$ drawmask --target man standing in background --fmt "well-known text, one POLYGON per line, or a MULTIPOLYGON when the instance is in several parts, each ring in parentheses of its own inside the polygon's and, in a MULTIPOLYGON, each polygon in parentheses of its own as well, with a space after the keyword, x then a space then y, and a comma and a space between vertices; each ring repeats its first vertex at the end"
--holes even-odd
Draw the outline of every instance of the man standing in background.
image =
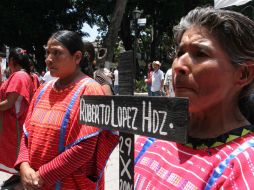
POLYGON ((152 65, 154 70, 152 76, 152 84, 151 86, 152 96, 162 96, 163 92, 164 79, 164 75, 163 71, 160 70, 161 64, 159 61, 153 61, 152 65))

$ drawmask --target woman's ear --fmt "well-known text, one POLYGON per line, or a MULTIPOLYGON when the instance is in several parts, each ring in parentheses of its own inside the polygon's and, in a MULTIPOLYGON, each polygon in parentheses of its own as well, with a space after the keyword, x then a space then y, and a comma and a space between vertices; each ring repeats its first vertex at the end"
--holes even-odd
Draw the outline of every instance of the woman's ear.
POLYGON ((81 51, 77 51, 76 53, 75 51, 74 57, 76 65, 77 64, 79 64, 82 58, 82 54, 81 51))
POLYGON ((254 78, 254 61, 248 61, 244 63, 239 66, 237 71, 236 74, 237 75, 236 80, 237 80, 236 83, 238 85, 241 87, 245 86, 252 82, 254 78))

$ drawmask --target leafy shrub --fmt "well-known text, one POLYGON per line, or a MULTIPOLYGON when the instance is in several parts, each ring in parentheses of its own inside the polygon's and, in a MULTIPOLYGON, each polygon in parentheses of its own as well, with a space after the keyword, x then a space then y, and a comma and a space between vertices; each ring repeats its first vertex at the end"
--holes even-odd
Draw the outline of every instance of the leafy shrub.
POLYGON ((145 92, 147 92, 147 86, 144 80, 138 80, 140 81, 136 80, 135 91, 136 92, 140 93, 145 92))

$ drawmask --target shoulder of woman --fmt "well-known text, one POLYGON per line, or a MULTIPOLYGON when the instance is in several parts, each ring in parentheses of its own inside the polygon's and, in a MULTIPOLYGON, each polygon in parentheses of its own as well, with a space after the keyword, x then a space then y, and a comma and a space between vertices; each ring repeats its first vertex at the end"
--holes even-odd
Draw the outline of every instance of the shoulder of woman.
POLYGON ((31 73, 31 76, 36 79, 39 79, 39 76, 35 73, 31 73))
POLYGON ((92 79, 86 83, 86 86, 90 88, 92 87, 99 88, 101 86, 96 80, 92 79))
POLYGON ((29 77, 29 74, 26 72, 22 70, 20 71, 16 71, 18 72, 13 73, 13 76, 18 77, 29 77))
POLYGON ((22 71, 18 71, 13 73, 9 76, 8 81, 18 80, 22 80, 23 82, 25 78, 26 80, 29 76, 26 72, 22 71))
POLYGON ((111 88, 108 84, 104 84, 103 86, 102 84, 103 93, 104 91, 105 95, 113 95, 111 88))
POLYGON ((84 95, 102 95, 104 94, 102 88, 100 84, 93 79, 87 79, 85 80, 89 80, 85 82, 85 88, 84 95))

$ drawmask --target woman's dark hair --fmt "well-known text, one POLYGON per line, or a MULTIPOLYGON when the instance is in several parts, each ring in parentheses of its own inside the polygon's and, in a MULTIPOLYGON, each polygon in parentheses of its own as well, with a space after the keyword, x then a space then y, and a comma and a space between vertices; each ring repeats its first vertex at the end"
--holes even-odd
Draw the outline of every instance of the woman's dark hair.
POLYGON ((78 33, 72 31, 64 30, 60 30, 62 31, 58 31, 49 38, 57 41, 64 45, 67 48, 71 55, 75 54, 77 51, 81 51, 82 55, 82 58, 79 65, 81 69, 81 71, 87 75, 92 76, 92 70, 91 66, 87 57, 85 57, 85 47, 81 37, 78 33))
POLYGON ((148 63, 148 73, 152 71, 153 71, 152 63, 148 63))
MULTIPOLYGON (((179 24, 173 29, 176 46, 178 46, 185 31, 194 26, 198 26, 206 28, 218 41, 224 50, 229 56, 233 65, 237 67, 243 64, 247 61, 254 62, 254 22, 247 17, 239 13, 232 11, 219 9, 215 9, 211 7, 206 7, 204 8, 198 7, 193 10, 189 12, 186 16, 182 18, 179 24)), ((253 92, 254 80, 251 83, 243 88, 239 96, 239 100, 238 104, 241 111, 248 120, 253 124, 254 116, 253 112, 254 108, 254 103, 250 96, 253 92)), ((246 74, 249 72, 247 70, 246 74)))
POLYGON ((29 57, 26 50, 22 49, 22 48, 17 47, 10 50, 10 52, 9 57, 8 55, 8 60, 12 59, 14 64, 15 65, 13 66, 18 65, 23 68, 26 72, 30 74, 31 70, 30 72, 30 62, 29 57))

